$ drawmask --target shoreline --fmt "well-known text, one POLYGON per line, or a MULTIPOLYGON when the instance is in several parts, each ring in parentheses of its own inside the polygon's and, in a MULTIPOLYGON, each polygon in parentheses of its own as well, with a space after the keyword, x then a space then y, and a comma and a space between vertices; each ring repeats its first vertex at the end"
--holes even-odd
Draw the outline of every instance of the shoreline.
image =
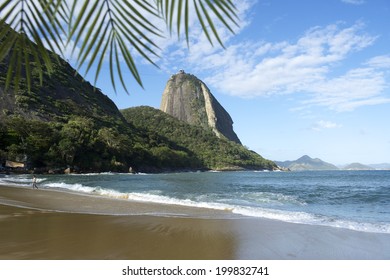
POLYGON ((47 211, 67 213, 82 214, 100 215, 121 216, 125 215, 134 216, 140 215, 155 216, 182 217, 215 218, 225 218, 234 216, 241 217, 241 215, 233 214, 229 209, 223 210, 212 209, 179 205, 150 202, 135 201, 127 199, 127 194, 124 194, 122 198, 117 196, 113 197, 100 195, 91 193, 83 193, 67 190, 40 188, 37 190, 28 186, 14 185, 0 185, 0 205, 13 206, 13 207, 24 208, 40 211, 47 211))
POLYGON ((0 190, 0 259, 187 259, 274 259, 278 260, 293 259, 306 260, 317 259, 360 259, 365 260, 390 259, 390 234, 360 232, 323 226, 297 224, 258 218, 234 217, 226 211, 139 202, 44 189, 34 190, 29 188, 5 186, 1 185, 0 190))

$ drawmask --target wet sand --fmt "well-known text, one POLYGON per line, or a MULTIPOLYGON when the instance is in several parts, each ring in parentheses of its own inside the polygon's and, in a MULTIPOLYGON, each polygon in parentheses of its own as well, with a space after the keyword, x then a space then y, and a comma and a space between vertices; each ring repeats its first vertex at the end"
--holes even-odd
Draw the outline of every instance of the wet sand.
POLYGON ((52 190, 33 190, 28 188, 0 186, 0 259, 74 259, 78 260, 91 259, 179 259, 183 260, 194 259, 273 259, 277 260, 290 259, 390 259, 390 234, 368 233, 328 227, 287 223, 273 220, 248 218, 240 216, 233 217, 225 211, 215 211, 199 208, 132 202, 127 200, 105 198, 100 196, 78 194, 52 190))

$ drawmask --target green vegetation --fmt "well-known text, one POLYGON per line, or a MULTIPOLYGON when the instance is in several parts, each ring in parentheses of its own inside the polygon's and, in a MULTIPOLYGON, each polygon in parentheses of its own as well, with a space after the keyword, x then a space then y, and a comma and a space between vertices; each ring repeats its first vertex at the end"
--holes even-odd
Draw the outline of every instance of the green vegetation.
POLYGON ((175 118, 161 111, 150 107, 143 106, 122 110, 122 113, 128 122, 141 129, 146 129, 150 134, 154 134, 164 138, 171 142, 172 148, 181 150, 196 158, 198 164, 199 161, 203 167, 213 169, 239 169, 243 168, 250 169, 272 169, 277 166, 271 161, 264 159, 259 155, 234 142, 219 138, 210 130, 206 130, 202 127, 190 125, 175 118))
POLYGON ((8 160, 25 162, 30 169, 35 168, 46 172, 50 170, 63 170, 68 167, 85 172, 97 172, 110 171, 127 172, 131 166, 136 171, 151 172, 210 169, 233 170, 246 168, 253 169, 271 169, 276 166, 271 162, 233 142, 217 138, 212 132, 199 127, 189 125, 174 118, 156 109, 148 107, 138 107, 124 110, 123 114, 129 123, 120 125, 111 124, 107 126, 84 116, 70 116, 67 122, 28 120, 20 116, 13 115, 0 122, 0 156, 1 162, 8 160))
MULTIPOLYGON (((95 69, 95 83, 98 78, 104 61, 109 59, 109 66, 111 79, 114 90, 116 90, 116 77, 120 80, 122 87, 127 91, 125 80, 122 74, 123 66, 142 87, 142 81, 133 57, 133 51, 155 66, 154 58, 158 57, 158 46, 155 40, 164 36, 164 31, 159 26, 165 26, 169 29, 170 33, 177 32, 178 38, 183 33, 189 46, 189 27, 193 16, 190 12, 191 7, 191 1, 160 0, 152 1, 106 0, 97 1, 53 0, 28 1, 24 0, 7 0, 0 4, 0 62, 6 62, 9 72, 6 78, 6 89, 12 83, 17 88, 20 84, 22 78, 27 77, 24 83, 30 93, 31 81, 34 72, 39 74, 39 83, 43 85, 43 73, 47 71, 52 74, 53 66, 59 57, 53 59, 46 47, 51 51, 63 54, 68 42, 74 41, 73 52, 78 45, 77 58, 78 70, 84 65, 87 73, 91 68, 95 69)), ((232 26, 237 25, 236 5, 230 0, 209 1, 205 0, 193 0, 192 4, 195 8, 197 18, 208 40, 212 45, 214 40, 223 45, 214 23, 219 22, 232 32, 232 26)))
MULTIPOLYGON (((44 68, 43 76, 45 81, 41 86, 41 72, 31 70, 31 88, 22 83, 16 88, 6 89, 7 66, 6 62, 0 62, 0 166, 8 160, 25 163, 28 169, 33 169, 44 172, 61 172, 69 167, 82 172, 99 172, 108 171, 127 172, 131 166, 134 171, 147 172, 211 169, 271 169, 275 167, 274 163, 264 159, 260 156, 233 142, 217 138, 210 130, 181 122, 158 110, 147 107, 133 108, 120 112, 112 101, 100 91, 87 82, 66 62, 60 59, 53 60, 51 74, 44 68)), ((28 78, 20 77, 21 81, 28 78)))

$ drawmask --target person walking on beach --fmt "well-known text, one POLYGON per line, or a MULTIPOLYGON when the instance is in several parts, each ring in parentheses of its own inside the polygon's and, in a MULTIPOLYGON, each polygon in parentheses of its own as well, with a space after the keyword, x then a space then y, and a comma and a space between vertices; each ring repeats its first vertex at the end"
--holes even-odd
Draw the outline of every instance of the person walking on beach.
POLYGON ((33 175, 33 179, 32 184, 33 190, 34 188, 38 189, 37 184, 37 179, 35 175, 33 175))

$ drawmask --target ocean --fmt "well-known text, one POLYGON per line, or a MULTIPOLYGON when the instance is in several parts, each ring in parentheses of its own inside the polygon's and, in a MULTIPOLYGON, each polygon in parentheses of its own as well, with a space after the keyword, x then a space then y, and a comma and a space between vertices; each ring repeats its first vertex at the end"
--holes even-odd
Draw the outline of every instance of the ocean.
MULTIPOLYGON (((358 231, 384 233, 390 234, 390 171, 313 171, 291 172, 263 172, 244 171, 240 172, 208 172, 153 174, 118 174, 114 173, 71 175, 38 175, 38 187, 43 188, 54 189, 105 196, 117 199, 127 199, 137 201, 160 203, 222 210, 226 212, 225 218, 268 218, 287 222, 345 228, 358 231)), ((31 175, 0 175, 0 185, 10 185, 31 186, 31 175)), ((202 218, 213 218, 210 216, 202 218)))

